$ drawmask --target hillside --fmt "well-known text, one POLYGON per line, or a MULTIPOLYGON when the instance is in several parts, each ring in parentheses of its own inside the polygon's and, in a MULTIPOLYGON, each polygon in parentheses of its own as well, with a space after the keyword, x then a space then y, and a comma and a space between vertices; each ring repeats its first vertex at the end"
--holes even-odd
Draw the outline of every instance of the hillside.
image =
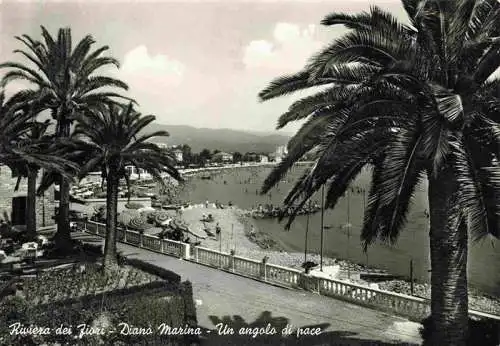
POLYGON ((290 137, 288 133, 283 134, 275 133, 256 132, 225 129, 196 128, 191 126, 181 125, 166 125, 154 123, 154 127, 148 128, 148 131, 167 130, 171 135, 164 141, 156 141, 166 143, 172 145, 186 144, 190 146, 194 152, 198 152, 205 148, 212 150, 218 150, 230 152, 272 152, 280 145, 286 145, 290 137))

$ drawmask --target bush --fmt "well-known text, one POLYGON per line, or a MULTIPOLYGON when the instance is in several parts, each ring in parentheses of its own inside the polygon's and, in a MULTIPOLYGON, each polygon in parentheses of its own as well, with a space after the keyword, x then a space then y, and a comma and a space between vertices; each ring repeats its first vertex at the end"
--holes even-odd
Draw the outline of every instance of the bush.
MULTIPOLYGON (((469 334, 466 345, 469 346, 498 346, 500 342, 500 331, 499 324, 492 320, 474 320, 469 318, 469 334)), ((431 315, 422 321, 423 326, 420 330, 420 334, 423 340, 423 346, 431 345, 431 339, 434 328, 431 317, 431 315)))
POLYGON ((144 205, 140 203, 134 202, 130 202, 125 205, 125 208, 130 209, 139 209, 144 208, 144 205))
POLYGON ((161 267, 156 266, 144 261, 138 259, 134 259, 126 258, 125 263, 139 269, 140 270, 150 274, 158 276, 170 283, 181 283, 181 276, 173 272, 168 270, 161 267))

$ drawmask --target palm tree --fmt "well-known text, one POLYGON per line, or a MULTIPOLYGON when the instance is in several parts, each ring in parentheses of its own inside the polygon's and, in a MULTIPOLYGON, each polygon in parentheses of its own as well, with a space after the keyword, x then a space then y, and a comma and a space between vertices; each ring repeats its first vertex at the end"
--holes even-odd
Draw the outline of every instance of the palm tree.
MULTIPOLYGON (((87 109, 108 101, 112 98, 125 98, 119 94, 102 88, 116 88, 127 90, 127 85, 120 80, 95 74, 99 68, 111 65, 119 66, 118 61, 111 57, 101 56, 110 47, 104 46, 94 51, 90 51, 95 41, 90 35, 86 36, 73 47, 72 42, 71 30, 67 28, 60 29, 56 38, 51 36, 49 32, 42 26, 43 42, 34 39, 27 35, 16 37, 27 49, 13 51, 20 54, 30 62, 26 64, 11 62, 0 64, 0 68, 6 68, 10 69, 4 76, 2 80, 2 86, 19 79, 30 83, 34 88, 23 91, 24 96, 35 100, 43 106, 39 111, 50 110, 53 118, 56 122, 56 137, 69 137, 71 125, 76 117, 87 109)), ((69 217, 69 181, 60 176, 60 196, 56 240, 58 247, 63 248, 68 247, 70 240, 69 217)))
MULTIPOLYGON (((29 131, 19 138, 16 144, 19 149, 22 149, 22 153, 26 152, 50 155, 51 157, 50 163, 44 165, 46 171, 57 173, 66 171, 75 173, 77 166, 64 158, 64 156, 57 154, 63 152, 57 147, 57 143, 52 136, 47 134, 47 130, 50 124, 50 119, 43 122, 37 122, 32 118, 29 131)), ((38 163, 27 160, 24 154, 15 156, 13 154, 8 164, 18 177, 15 190, 17 190, 22 178, 27 178, 27 187, 26 228, 28 239, 32 240, 36 238, 36 187, 39 170, 42 168, 38 163)))
POLYGON ((116 242, 117 208, 118 191, 120 180, 125 179, 129 187, 128 177, 124 166, 131 165, 143 169, 161 184, 165 184, 161 173, 166 173, 177 180, 183 180, 175 167, 175 158, 155 144, 148 140, 169 135, 166 131, 158 131, 147 134, 142 131, 156 119, 153 115, 143 116, 134 110, 131 103, 127 106, 111 103, 101 109, 90 112, 80 119, 71 138, 72 140, 68 147, 74 154, 88 157, 87 161, 81 166, 80 177, 84 177, 91 170, 101 170, 106 181, 106 239, 105 243, 104 268, 113 268, 116 264, 116 242))
MULTIPOLYGON (((350 31, 314 56, 303 70, 293 75, 278 78, 259 94, 261 100, 267 100, 300 90, 321 86, 323 90, 296 102, 279 118, 278 129, 291 121, 308 119, 288 144, 289 154, 266 179, 262 192, 270 190, 302 156, 312 152, 316 155, 315 164, 298 181, 285 199, 287 206, 299 201, 302 206, 323 185, 329 186, 326 198, 327 207, 333 207, 365 166, 372 167, 372 182, 361 237, 366 247, 377 239, 395 242, 405 223, 410 202, 417 185, 427 177, 430 214, 430 245, 431 265, 433 345, 464 345, 468 334, 467 254, 469 232, 474 239, 499 235, 500 157, 500 82, 491 75, 500 67, 500 4, 495 0, 474 1, 402 0, 411 25, 402 24, 390 14, 374 6, 370 11, 356 15, 332 13, 321 22, 325 25, 344 24, 350 31)), ((293 215, 286 226, 293 222, 293 215)))
MULTIPOLYGON (((59 151, 52 142, 46 139, 43 135, 49 123, 39 123, 33 121, 32 105, 28 105, 22 93, 15 95, 8 100, 5 99, 4 93, 0 91, 0 134, 2 141, 0 152, 0 162, 22 176, 28 177, 27 222, 27 228, 28 238, 34 239, 36 235, 36 212, 35 207, 36 173, 40 168, 58 172, 67 178, 74 174, 75 166, 58 156, 59 151)), ((18 179, 16 190, 20 184, 18 179)))

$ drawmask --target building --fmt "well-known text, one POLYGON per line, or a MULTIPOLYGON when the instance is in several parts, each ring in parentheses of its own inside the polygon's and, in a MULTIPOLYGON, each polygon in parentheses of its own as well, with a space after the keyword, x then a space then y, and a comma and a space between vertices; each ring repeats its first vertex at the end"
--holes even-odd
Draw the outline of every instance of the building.
MULTIPOLYGON (((27 179, 22 178, 18 191, 14 191, 17 180, 17 177, 13 177, 11 170, 5 166, 1 166, 0 171, 0 218, 3 219, 5 213, 10 219, 13 225, 25 225, 26 221, 27 186, 27 179)), ((37 227, 51 226, 55 224, 54 216, 55 212, 54 187, 52 186, 41 196, 36 198, 36 217, 37 227)), ((42 175, 42 171, 39 172, 39 180, 42 175)))
POLYGON ((183 162, 183 151, 180 149, 174 149, 173 152, 175 158, 178 163, 179 161, 179 163, 183 162))
POLYGON ((284 157, 288 154, 287 146, 285 145, 281 145, 283 146, 278 146, 275 151, 275 161, 277 162, 281 162, 284 157))
POLYGON ((268 163, 269 161, 269 159, 267 155, 265 155, 261 154, 260 157, 260 162, 263 163, 268 163))
POLYGON ((125 166, 125 170, 127 173, 131 181, 140 180, 152 180, 152 176, 143 169, 141 168, 138 169, 134 166, 125 166))
POLYGON ((232 162, 233 160, 233 154, 222 152, 220 152, 213 155, 212 160, 216 162, 232 162))

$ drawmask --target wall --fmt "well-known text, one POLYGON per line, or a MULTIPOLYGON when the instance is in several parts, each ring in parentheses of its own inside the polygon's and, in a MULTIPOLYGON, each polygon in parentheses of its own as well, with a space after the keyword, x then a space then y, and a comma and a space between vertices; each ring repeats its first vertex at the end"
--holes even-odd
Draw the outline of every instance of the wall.
MULTIPOLYGON (((4 211, 7 211, 10 219, 12 210, 12 197, 26 196, 27 192, 27 179, 22 179, 21 183, 17 192, 14 189, 16 184, 17 178, 12 178, 11 170, 5 166, 0 166, 0 218, 3 219, 4 211)), ((47 192, 46 190, 44 197, 38 197, 36 203, 37 225, 39 227, 55 225, 55 221, 53 220, 55 203, 54 205, 54 189, 52 186, 47 192)))
MULTIPOLYGON (((75 203, 71 203, 70 209, 73 210, 85 213, 90 217, 94 212, 96 206, 106 205, 106 199, 87 199, 85 205, 75 203)), ((137 197, 133 198, 134 197, 130 198, 130 202, 139 203, 146 207, 151 207, 151 198, 147 197, 140 197, 142 198, 137 197)), ((118 198, 118 214, 125 209, 125 205, 129 202, 127 198, 118 198)))

